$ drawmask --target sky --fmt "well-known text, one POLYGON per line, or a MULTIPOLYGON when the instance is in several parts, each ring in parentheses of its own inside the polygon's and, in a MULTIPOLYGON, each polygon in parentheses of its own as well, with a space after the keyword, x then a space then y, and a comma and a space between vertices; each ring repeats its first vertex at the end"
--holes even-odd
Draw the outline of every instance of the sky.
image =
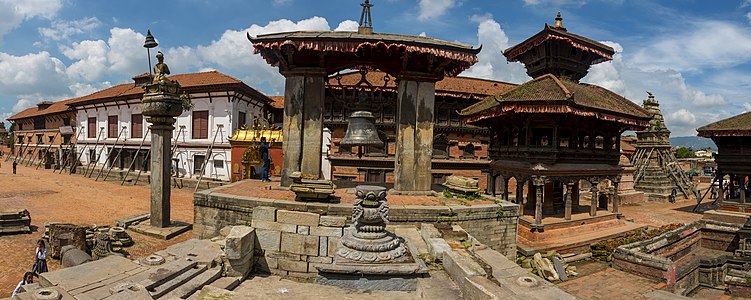
MULTIPOLYGON (((420 35, 482 47, 478 63, 460 75, 518 83, 530 80, 522 64, 507 62, 500 52, 541 31, 545 23, 553 24, 556 12, 560 11, 567 31, 607 44, 617 50, 613 61, 594 65, 582 82, 603 86, 639 104, 652 92, 660 103, 668 127, 675 136, 694 136, 696 128, 751 109, 751 0, 684 0, 680 1, 616 0, 372 0, 373 27, 376 32, 420 35)), ((132 77, 148 71, 147 53, 143 45, 148 28, 155 37, 173 74, 217 70, 232 76, 269 95, 283 95, 283 77, 254 53, 246 35, 302 30, 356 30, 361 10, 360 0, 192 0, 154 1, 0 0, 0 121, 41 101, 57 101, 84 95, 118 84, 132 82, 132 77)))

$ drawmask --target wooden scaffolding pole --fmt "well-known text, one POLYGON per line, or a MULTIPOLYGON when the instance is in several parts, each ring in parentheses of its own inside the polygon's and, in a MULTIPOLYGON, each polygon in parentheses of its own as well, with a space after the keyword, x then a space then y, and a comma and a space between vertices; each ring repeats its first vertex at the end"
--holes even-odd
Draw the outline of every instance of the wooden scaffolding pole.
MULTIPOLYGON (((59 135, 60 132, 58 131, 53 138, 53 140, 48 146, 45 152, 45 158, 44 160, 46 160, 47 156, 48 155, 51 148, 54 142, 59 135)), ((41 159, 40 160, 37 165, 36 168, 37 170, 41 165, 43 160, 41 159)))
POLYGON ((212 154, 214 144, 217 136, 222 131, 223 125, 218 123, 217 127, 217 131, 216 131, 212 140, 212 143, 208 146, 207 153, 206 157, 202 165, 201 172, 199 175, 197 183, 194 191, 195 193, 198 189, 202 180, 203 175, 205 171, 205 168, 212 154))
POLYGON ((146 132, 143 136, 138 148, 130 164, 126 173, 121 182, 121 185, 123 185, 130 173, 135 164, 135 162, 145 142, 146 138, 150 132, 150 127, 149 129, 148 127, 146 132))
MULTIPOLYGON (((118 134, 118 135, 114 144, 113 143, 112 151, 108 151, 107 159, 106 160, 98 173, 97 178, 96 176, 95 181, 98 181, 98 179, 103 173, 105 167, 112 156, 112 153, 115 149, 118 143, 120 138, 127 128, 127 126, 123 126, 118 134)), ((119 151, 115 158, 119 157, 120 152, 119 151)), ((112 168, 113 164, 114 163, 110 163, 110 169, 112 168)), ((124 137, 123 142, 124 143, 125 142, 125 138, 124 137)))

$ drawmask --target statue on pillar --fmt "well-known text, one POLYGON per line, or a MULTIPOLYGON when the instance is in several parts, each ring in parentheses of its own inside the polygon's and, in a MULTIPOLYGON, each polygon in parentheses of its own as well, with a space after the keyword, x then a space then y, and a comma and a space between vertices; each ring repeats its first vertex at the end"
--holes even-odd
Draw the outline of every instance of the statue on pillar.
POLYGON ((164 56, 162 52, 158 51, 156 55, 158 62, 153 68, 155 73, 153 78, 152 83, 169 82, 166 76, 170 74, 170 71, 168 65, 164 63, 164 56))

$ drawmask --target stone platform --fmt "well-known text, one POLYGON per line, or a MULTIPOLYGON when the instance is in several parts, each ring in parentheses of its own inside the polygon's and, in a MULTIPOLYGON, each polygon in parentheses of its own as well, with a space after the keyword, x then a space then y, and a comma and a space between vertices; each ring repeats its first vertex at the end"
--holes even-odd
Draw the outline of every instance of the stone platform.
POLYGON ((518 247, 519 251, 528 256, 539 252, 543 253, 554 250, 560 253, 583 253, 589 251, 590 244, 603 240, 626 235, 633 231, 644 229, 648 226, 624 221, 616 214, 598 210, 598 215, 593 217, 586 213, 572 214, 572 220, 552 217, 544 218, 542 223, 544 231, 533 231, 534 220, 529 216, 521 217, 519 223, 518 247))
POLYGON ((0 209, 0 234, 13 233, 30 233, 31 231, 30 224, 31 226, 31 219, 30 215, 28 211, 24 209, 0 209))
POLYGON ((172 221, 170 226, 162 228, 156 227, 151 226, 148 222, 142 222, 138 224, 127 227, 134 232, 157 238, 165 240, 171 239, 176 236, 192 229, 193 225, 189 223, 178 221, 172 221))

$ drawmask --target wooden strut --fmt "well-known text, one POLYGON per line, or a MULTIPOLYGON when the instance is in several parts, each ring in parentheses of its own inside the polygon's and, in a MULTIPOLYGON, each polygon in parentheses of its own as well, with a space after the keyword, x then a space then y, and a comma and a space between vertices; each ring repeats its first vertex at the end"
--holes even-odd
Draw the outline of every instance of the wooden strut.
MULTIPOLYGON (((110 166, 103 180, 104 182, 107 179, 111 171, 114 166, 114 162, 118 160, 120 156, 126 145, 127 136, 123 138, 123 143, 120 149, 117 153, 115 157, 110 164, 110 166)), ((117 144, 117 140, 116 142, 113 146, 113 152, 117 144)), ((124 126, 123 125, 122 130, 124 130, 128 127, 124 126)), ((107 155, 110 156, 112 155, 107 155)))
MULTIPOLYGON (((78 163, 84 154, 88 144, 86 144, 81 151, 81 153, 77 155, 77 159, 73 162, 70 162, 76 164, 74 168, 73 165, 69 171, 69 175, 70 175, 74 172, 72 171, 78 167, 78 163)), ((97 139, 95 145, 94 150, 95 152, 101 135, 103 134, 104 128, 100 128, 100 132, 97 135, 97 139)), ((84 172, 84 177, 88 171, 88 169, 87 168, 84 172)), ((91 164, 91 162, 88 163, 91 164)))
POLYGON ((689 198, 692 193, 690 193, 689 189, 693 190, 693 186, 683 172, 675 170, 675 168, 679 168, 676 163, 672 156, 666 154, 658 151, 658 155, 660 156, 662 163, 663 168, 666 168, 671 176, 682 192, 686 198, 689 198))
MULTIPOLYGON (((692 212, 696 212, 699 207, 701 204, 701 203, 708 193, 713 189, 715 181, 716 182, 717 182, 719 177, 715 176, 709 187, 705 193, 698 199, 697 198, 697 203, 695 207, 692 210, 692 212)), ((719 199, 719 193, 717 197, 710 205, 710 206, 714 205, 719 199)))
MULTIPOLYGON (((70 153, 76 153, 74 152, 77 146, 77 143, 79 139, 85 128, 83 125, 76 135, 76 138, 69 150, 71 151, 69 152, 68 156, 72 155, 70 153)), ((68 165, 70 163, 74 163, 69 160, 71 159, 66 159, 60 168, 59 174, 61 174, 68 165)), ((84 148, 85 150, 85 145, 84 148)), ((54 169, 53 172, 54 174, 54 169)))
MULTIPOLYGON (((93 161, 89 160, 89 166, 94 165, 94 166, 90 168, 91 170, 91 174, 87 174, 89 173, 89 169, 85 170, 84 176, 86 177, 90 177, 93 172, 96 168, 96 164, 98 161, 101 155, 102 150, 97 150, 99 143, 100 137, 104 137, 104 127, 100 127, 100 131, 98 135, 97 134, 97 139, 95 144, 94 149, 96 156, 95 156, 93 161)), ((106 144, 104 143, 106 142, 102 141, 103 145, 106 144)), ((101 148, 104 149, 105 147, 101 148)))
POLYGON ((197 192, 198 189, 202 180, 206 165, 211 157, 216 138, 220 131, 222 131, 223 126, 222 124, 218 124, 217 126, 218 130, 216 131, 212 140, 212 142, 209 146, 207 150, 207 154, 202 165, 201 172, 199 175, 197 183, 194 192, 197 192))
POLYGON ((28 167, 29 166, 32 164, 35 156, 33 155, 39 153, 39 149, 41 148, 39 143, 38 141, 35 148, 33 149, 31 154, 29 155, 29 159, 25 161, 24 165, 28 167))
MULTIPOLYGON (((98 173, 97 178, 96 176, 95 181, 97 181, 100 176, 101 176, 108 162, 112 156, 112 151, 108 151, 108 153, 107 157, 100 170, 98 173)), ((127 127, 123 126, 118 134, 118 135, 114 144, 113 145, 112 150, 114 151, 119 141, 120 137, 123 133, 127 127)), ((103 144, 103 148, 101 149, 106 149, 106 144, 103 144)), ((125 142, 125 139, 122 141, 125 142)), ((111 168, 112 164, 110 164, 111 168)), ((93 176, 93 172, 92 170, 92 174, 93 176)))
POLYGON ((145 142, 146 138, 150 132, 150 128, 147 128, 147 130, 143 137, 135 154, 129 166, 127 171, 121 182, 121 185, 123 185, 130 173, 133 167, 140 151, 141 151, 142 147, 145 142))
MULTIPOLYGON (((20 154, 21 154, 21 159, 23 159, 24 154, 28 147, 28 142, 25 147, 24 144, 22 144, 19 146, 19 150, 20 154)), ((14 162, 19 162, 19 158, 18 155, 19 153, 17 153, 14 157, 14 162)))
MULTIPOLYGON (((171 150, 170 155, 171 160, 170 162, 170 166, 172 166, 172 159, 174 159, 178 146, 178 144, 181 133, 185 136, 185 126, 180 126, 171 150)), ((173 186, 179 188, 177 189, 182 189, 183 185, 182 186, 182 181, 177 181, 179 170, 179 168, 176 164, 175 169, 170 171, 174 171, 174 175, 172 175, 172 182, 173 186)), ((179 156, 178 159, 179 161, 179 156)))
MULTIPOLYGON (((45 152, 45 159, 40 159, 36 167, 37 170, 41 165, 43 160, 46 160, 47 156, 51 152, 49 152, 54 142, 58 136, 60 132, 58 131, 53 138, 53 140, 48 146, 45 152)), ((62 147, 61 148, 62 150, 62 147)))
POLYGON ((647 151, 645 150, 641 151, 637 154, 637 158, 634 163, 639 167, 636 171, 635 177, 634 178, 634 182, 637 182, 643 174, 646 167, 648 161, 651 156, 651 155, 654 150, 654 148, 650 148, 649 152, 645 155, 643 154, 647 151))

